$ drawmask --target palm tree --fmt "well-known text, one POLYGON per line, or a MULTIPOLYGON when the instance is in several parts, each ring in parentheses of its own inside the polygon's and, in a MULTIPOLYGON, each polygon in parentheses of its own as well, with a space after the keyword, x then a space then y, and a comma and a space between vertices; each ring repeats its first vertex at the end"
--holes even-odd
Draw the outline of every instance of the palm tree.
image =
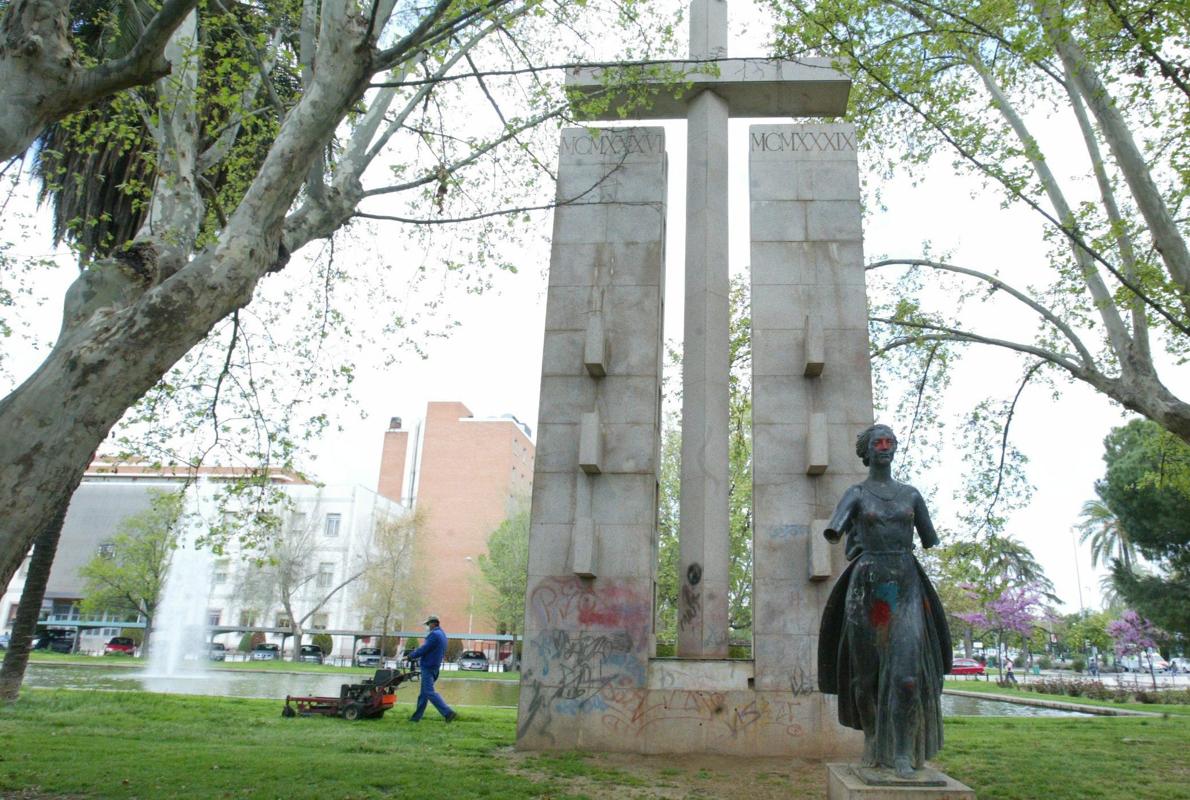
POLYGON ((1135 546, 1114 513, 1102 499, 1087 500, 1083 505, 1080 514, 1082 519, 1076 526, 1080 532, 1080 541, 1085 543, 1089 541, 1091 545, 1092 566, 1096 566, 1101 560, 1105 565, 1113 558, 1118 558, 1127 570, 1131 571, 1136 561, 1135 546))

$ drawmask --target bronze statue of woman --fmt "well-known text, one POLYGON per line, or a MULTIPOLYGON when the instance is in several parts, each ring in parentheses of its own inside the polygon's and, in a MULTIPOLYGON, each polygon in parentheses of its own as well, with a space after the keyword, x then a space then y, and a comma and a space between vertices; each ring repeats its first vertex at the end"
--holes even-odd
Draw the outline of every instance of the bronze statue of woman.
POLYGON ((915 488, 892 479, 891 467, 898 443, 890 427, 877 423, 857 437, 856 453, 870 470, 867 480, 848 489, 839 503, 824 534, 832 543, 845 536, 845 555, 850 562, 834 587, 824 610, 819 639, 819 685, 822 692, 838 695, 839 723, 864 732, 864 764, 893 768, 899 777, 908 778, 942 747, 941 699, 943 675, 951 670, 952 648, 949 631, 940 600, 912 552, 915 528, 925 549, 939 543, 923 498, 915 488))

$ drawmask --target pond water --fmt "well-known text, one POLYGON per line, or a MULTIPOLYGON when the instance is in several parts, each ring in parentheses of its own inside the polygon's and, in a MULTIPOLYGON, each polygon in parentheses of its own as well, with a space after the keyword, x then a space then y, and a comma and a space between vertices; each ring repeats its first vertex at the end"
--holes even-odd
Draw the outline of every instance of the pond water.
MULTIPOLYGON (((29 664, 24 684, 31 687, 119 691, 142 691, 183 694, 274 699, 282 700, 288 695, 338 696, 341 683, 363 679, 339 674, 231 671, 217 669, 189 676, 155 677, 137 669, 29 664)), ((450 705, 516 707, 520 685, 509 680, 452 678, 438 681, 438 689, 450 705)), ((943 716, 1087 716, 1089 715, 983 699, 944 695, 942 699, 943 716)), ((416 698, 417 690, 415 684, 398 688, 398 700, 411 701, 416 698)))

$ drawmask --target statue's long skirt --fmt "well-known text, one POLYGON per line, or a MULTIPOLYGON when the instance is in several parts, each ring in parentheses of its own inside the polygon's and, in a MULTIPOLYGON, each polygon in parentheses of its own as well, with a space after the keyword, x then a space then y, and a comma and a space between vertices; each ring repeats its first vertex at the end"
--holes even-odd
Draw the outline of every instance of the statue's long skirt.
POLYGON ((893 551, 876 553, 862 552, 844 571, 832 591, 824 610, 819 641, 819 687, 822 692, 838 695, 839 723, 862 731, 863 710, 874 723, 875 756, 879 764, 893 765, 896 726, 910 726, 914 732, 913 757, 916 767, 937 753, 942 744, 941 698, 943 675, 951 669, 952 644, 941 602, 922 568, 910 552, 893 551))

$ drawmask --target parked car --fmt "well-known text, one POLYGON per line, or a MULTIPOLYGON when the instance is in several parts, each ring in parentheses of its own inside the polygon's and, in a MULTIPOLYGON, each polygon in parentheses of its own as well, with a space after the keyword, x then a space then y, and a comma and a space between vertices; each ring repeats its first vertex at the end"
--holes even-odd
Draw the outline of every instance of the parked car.
POLYGON ((213 642, 209 644, 208 653, 208 659, 212 661, 225 661, 226 657, 226 647, 223 643, 213 642))
POLYGON ((251 652, 251 660, 257 661, 280 660, 280 645, 273 643, 262 643, 255 646, 251 652))
POLYGON ((954 658, 950 674, 955 675, 985 675, 985 666, 974 659, 966 658, 954 658))
POLYGON ((116 636, 110 639, 104 646, 104 655, 126 655, 131 656, 135 654, 136 644, 132 638, 116 636))
POLYGON ((1158 655, 1149 656, 1145 654, 1143 655, 1137 655, 1125 656, 1119 660, 1119 666, 1121 671, 1146 673, 1150 671, 1150 660, 1153 671, 1163 671, 1168 669, 1168 663, 1158 655))
POLYGON ((0 635, 0 649, 5 649, 9 646, 10 640, 10 634, 4 633, 0 635))
POLYGON ((462 652, 457 660, 458 670, 479 671, 487 671, 489 667, 489 662, 484 652, 471 650, 462 652))
POLYGON ((299 654, 298 661, 303 662, 321 664, 323 663, 323 651, 318 645, 301 645, 299 654))
POLYGON ((380 648, 368 647, 363 647, 358 650, 355 655, 353 660, 356 667, 372 667, 377 668, 381 667, 382 655, 380 648))
POLYGON ((50 630, 34 638, 30 649, 43 649, 66 654, 73 653, 75 649, 75 642, 76 638, 75 633, 50 630))

